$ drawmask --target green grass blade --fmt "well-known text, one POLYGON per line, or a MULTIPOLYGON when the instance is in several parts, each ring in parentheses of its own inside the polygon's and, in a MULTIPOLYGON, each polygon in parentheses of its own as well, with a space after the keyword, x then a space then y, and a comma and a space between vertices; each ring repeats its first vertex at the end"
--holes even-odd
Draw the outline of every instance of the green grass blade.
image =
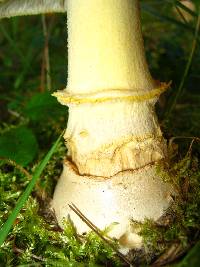
POLYGON ((183 23, 175 19, 163 14, 161 14, 155 9, 149 6, 149 5, 145 3, 141 3, 141 6, 144 11, 152 15, 162 21, 171 23, 176 25, 182 28, 191 32, 194 32, 194 27, 191 26, 191 25, 183 23))
POLYGON ((20 85, 24 82, 26 76, 30 69, 32 65, 31 63, 33 60, 33 59, 35 56, 33 52, 33 50, 34 50, 32 46, 30 46, 27 54, 23 61, 23 64, 21 74, 20 72, 14 83, 14 88, 17 89, 21 86, 20 85))
POLYGON ((181 93, 186 79, 188 75, 192 62, 194 55, 194 53, 196 49, 198 36, 199 36, 200 20, 200 11, 199 13, 196 26, 194 37, 191 50, 186 66, 180 83, 175 95, 170 102, 167 108, 165 113, 164 114, 164 118, 167 120, 173 109, 176 104, 177 100, 181 93))
POLYGON ((9 216, 7 220, 4 224, 0 230, 0 246, 2 245, 6 238, 15 220, 21 209, 27 200, 37 181, 45 167, 49 161, 51 157, 56 150, 63 134, 63 132, 59 137, 41 162, 36 169, 31 180, 25 190, 21 196, 18 200, 16 205, 12 212, 9 216))
POLYGON ((17 77, 14 83, 15 90, 16 89, 18 89, 23 82, 27 74, 31 67, 31 63, 33 59, 35 56, 33 52, 34 48, 33 46, 30 46, 28 51, 25 56, 24 54, 20 49, 17 44, 11 36, 6 30, 0 22, 0 30, 10 45, 18 55, 21 60, 23 64, 22 66, 22 70, 17 77))
POLYGON ((3 35, 13 49, 19 57, 24 63, 25 59, 24 55, 17 45, 15 41, 14 41, 10 35, 6 30, 2 24, 0 22, 0 30, 3 35))

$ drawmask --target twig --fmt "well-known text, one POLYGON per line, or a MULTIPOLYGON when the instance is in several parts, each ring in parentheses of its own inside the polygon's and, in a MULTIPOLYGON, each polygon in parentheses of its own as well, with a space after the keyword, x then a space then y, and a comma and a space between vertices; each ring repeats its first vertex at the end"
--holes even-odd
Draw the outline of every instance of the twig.
POLYGON ((101 234, 101 230, 99 229, 86 217, 85 216, 72 202, 69 206, 83 221, 84 222, 97 234, 100 238, 114 250, 120 259, 121 259, 127 264, 131 267, 133 267, 132 263, 121 253, 117 250, 113 244, 109 241, 101 234))
POLYGON ((14 116, 18 118, 20 118, 21 115, 17 112, 13 110, 9 109, 8 108, 8 113, 9 113, 14 116))
POLYGON ((10 159, 2 157, 0 157, 0 160, 2 160, 18 169, 18 170, 30 179, 31 179, 31 176, 29 172, 24 168, 20 165, 18 164, 14 161, 10 159))
POLYGON ((44 62, 46 73, 47 90, 50 91, 51 91, 51 84, 50 67, 49 50, 49 33, 47 27, 46 18, 44 14, 42 16, 42 20, 43 32, 45 40, 44 53, 44 62))
POLYGON ((186 136, 177 136, 170 138, 169 143, 170 147, 172 143, 175 139, 193 139, 200 142, 200 137, 186 136))
POLYGON ((177 137, 172 137, 169 141, 169 146, 172 146, 172 142, 176 139, 192 139, 192 140, 189 147, 187 154, 188 155, 192 154, 191 153, 192 148, 193 144, 195 141, 200 142, 200 137, 183 136, 175 136, 177 137))
POLYGON ((179 244, 174 244, 166 251, 154 262, 149 266, 153 267, 157 267, 166 266, 168 264, 172 263, 179 258, 184 255, 189 248, 191 246, 186 246, 188 247, 184 248, 179 244))
MULTIPOLYGON (((31 258, 44 262, 45 260, 45 259, 39 256, 37 256, 33 254, 29 255, 31 256, 31 258)), ((15 246, 13 249, 14 253, 20 253, 21 254, 25 252, 24 250, 20 249, 15 246)))
POLYGON ((192 139, 192 140, 189 147, 187 154, 190 155, 191 155, 193 143, 194 143, 195 139, 192 139))
MULTIPOLYGON (((18 164, 14 161, 8 158, 0 157, 0 161, 1 160, 5 161, 8 165, 9 164, 13 166, 26 176, 29 179, 27 180, 31 180, 32 176, 27 170, 20 165, 18 164)), ((47 197, 47 195, 45 191, 46 190, 44 190, 40 187, 38 183, 36 183, 36 196, 40 198, 44 201, 44 199, 48 198, 47 197)))
POLYGON ((45 56, 43 52, 42 57, 41 69, 40 80, 40 92, 44 92, 45 90, 45 56))

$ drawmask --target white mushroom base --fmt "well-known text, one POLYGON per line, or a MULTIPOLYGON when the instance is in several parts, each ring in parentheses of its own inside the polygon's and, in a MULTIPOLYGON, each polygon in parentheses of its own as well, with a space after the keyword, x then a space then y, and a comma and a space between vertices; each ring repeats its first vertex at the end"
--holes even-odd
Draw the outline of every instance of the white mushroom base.
POLYGON ((74 203, 82 213, 94 224, 101 230, 115 222, 119 223, 109 232, 109 236, 118 239, 120 244, 125 248, 141 248, 142 240, 133 227, 132 220, 142 222, 146 218, 156 220, 163 215, 170 204, 172 200, 172 189, 170 185, 164 182, 157 172, 155 165, 150 165, 137 170, 129 170, 121 172, 107 179, 101 177, 87 176, 83 176, 79 175, 75 167, 71 162, 66 160, 64 164, 63 173, 57 184, 53 198, 52 205, 59 223, 62 227, 63 220, 69 217, 73 222, 79 234, 92 230, 69 208, 68 204, 74 203))

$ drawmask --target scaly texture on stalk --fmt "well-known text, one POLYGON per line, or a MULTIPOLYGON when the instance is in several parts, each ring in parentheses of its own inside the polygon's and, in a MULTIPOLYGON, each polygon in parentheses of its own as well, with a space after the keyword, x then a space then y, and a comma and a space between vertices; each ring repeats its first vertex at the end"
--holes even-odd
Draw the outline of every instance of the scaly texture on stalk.
POLYGON ((156 164, 166 158, 166 146, 155 114, 154 107, 160 93, 166 89, 167 85, 155 83, 150 74, 145 58, 140 21, 139 4, 138 0, 68 0, 67 4, 68 24, 68 84, 66 90, 54 94, 61 103, 69 106, 69 118, 65 138, 68 149, 68 154, 64 164, 64 169, 55 191, 52 205, 60 224, 69 215, 80 233, 88 231, 88 227, 69 209, 68 205, 71 201, 82 211, 84 215, 101 229, 114 222, 120 222, 109 234, 119 239, 124 246, 129 248, 141 246, 141 239, 132 226, 131 220, 142 221, 146 218, 158 219, 165 211, 170 204, 172 189, 170 185, 163 182, 156 170, 156 164))

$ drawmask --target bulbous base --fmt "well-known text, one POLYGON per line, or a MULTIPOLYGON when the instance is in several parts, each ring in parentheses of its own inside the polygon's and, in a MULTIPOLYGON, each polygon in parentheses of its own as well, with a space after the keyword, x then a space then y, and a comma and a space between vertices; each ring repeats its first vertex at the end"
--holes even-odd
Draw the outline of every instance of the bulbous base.
POLYGON ((101 177, 87 176, 80 176, 76 168, 71 162, 66 160, 64 164, 63 172, 55 190, 52 205, 59 223, 62 226, 63 219, 70 217, 74 224, 80 234, 90 231, 90 228, 72 211, 68 205, 72 203, 76 205, 81 212, 95 225, 102 230, 114 222, 118 222, 109 233, 109 236, 118 239, 122 247, 131 249, 140 247, 142 243, 142 239, 137 233, 137 229, 134 229, 132 221, 138 221, 142 222, 146 218, 156 220, 163 215, 165 211, 169 206, 172 199, 171 195, 173 191, 171 185, 164 182, 157 172, 155 165, 150 165, 137 170, 129 170, 121 172, 107 179, 101 177))

